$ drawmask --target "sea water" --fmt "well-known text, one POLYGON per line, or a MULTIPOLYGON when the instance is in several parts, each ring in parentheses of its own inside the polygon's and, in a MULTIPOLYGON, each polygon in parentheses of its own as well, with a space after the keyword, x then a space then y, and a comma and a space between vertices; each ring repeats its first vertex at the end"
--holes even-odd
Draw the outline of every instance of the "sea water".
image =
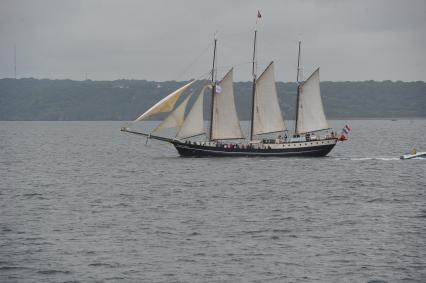
POLYGON ((353 129, 347 142, 339 143, 326 158, 180 158, 171 145, 120 132, 121 122, 0 122, 0 282, 426 282, 426 159, 400 160, 399 156, 414 147, 426 152, 426 120, 405 120, 395 121, 379 120, 330 121, 337 131, 348 123, 353 129))

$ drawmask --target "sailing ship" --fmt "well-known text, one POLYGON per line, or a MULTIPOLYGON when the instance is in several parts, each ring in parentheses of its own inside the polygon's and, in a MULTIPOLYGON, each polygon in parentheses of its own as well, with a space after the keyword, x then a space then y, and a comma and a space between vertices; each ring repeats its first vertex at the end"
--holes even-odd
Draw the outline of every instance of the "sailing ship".
POLYGON ((337 143, 338 138, 328 125, 325 115, 321 98, 320 87, 319 68, 312 73, 306 80, 300 82, 300 52, 301 42, 299 42, 297 77, 297 98, 295 126, 294 135, 289 135, 278 101, 274 71, 274 65, 272 61, 258 78, 256 74, 256 44, 257 30, 255 30, 252 66, 252 83, 250 133, 248 142, 244 136, 236 110, 233 88, 233 69, 231 68, 221 80, 217 81, 215 77, 216 69, 216 56, 217 38, 214 39, 213 60, 211 75, 211 82, 202 87, 191 109, 185 114, 188 103, 193 94, 189 94, 176 108, 177 102, 196 81, 192 80, 158 102, 137 118, 135 122, 145 120, 159 113, 169 112, 169 114, 155 129, 148 133, 132 130, 125 126, 120 131, 143 136, 172 144, 177 150, 180 156, 187 157, 209 157, 268 156, 289 157, 293 156, 313 157, 326 156, 337 143), (203 100, 204 94, 209 88, 211 92, 210 115, 209 125, 206 132, 203 117, 203 100), (176 137, 168 137, 157 135, 158 131, 168 128, 177 128, 176 137), (194 136, 205 135, 205 141, 195 141, 194 136), (263 138, 267 135, 277 135, 273 138, 263 138))

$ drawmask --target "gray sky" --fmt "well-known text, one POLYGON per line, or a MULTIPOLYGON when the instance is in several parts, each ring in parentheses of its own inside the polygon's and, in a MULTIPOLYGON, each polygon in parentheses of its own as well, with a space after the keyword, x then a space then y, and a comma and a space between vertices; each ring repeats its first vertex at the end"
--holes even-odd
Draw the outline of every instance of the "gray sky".
POLYGON ((235 81, 249 80, 251 75, 250 64, 252 53, 252 42, 257 10, 263 14, 258 26, 258 74, 273 59, 276 64, 276 79, 282 81, 295 81, 297 61, 297 40, 302 39, 302 60, 305 76, 317 67, 321 67, 321 77, 322 81, 393 80, 413 81, 426 79, 426 0, 387 1, 365 0, 352 1, 338 0, 278 0, 274 1, 224 0, 207 1, 201 0, 184 0, 180 1, 150 0, 120 1, 100 0, 46 1, 0 0, 0 78, 14 76, 14 43, 17 47, 17 77, 85 79, 85 72, 91 80, 133 79, 163 80, 183 80, 202 77, 211 67, 213 34, 218 30, 218 76, 223 75, 230 66, 235 66, 235 81))

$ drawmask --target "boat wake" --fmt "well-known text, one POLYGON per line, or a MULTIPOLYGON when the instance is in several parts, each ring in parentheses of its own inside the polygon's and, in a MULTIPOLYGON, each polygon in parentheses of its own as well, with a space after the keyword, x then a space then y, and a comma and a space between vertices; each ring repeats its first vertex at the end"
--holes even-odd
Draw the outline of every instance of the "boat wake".
MULTIPOLYGON (((341 160, 360 161, 370 161, 374 160, 381 161, 401 161, 403 160, 398 157, 346 157, 348 158, 342 157, 344 158, 335 158, 333 159, 341 160)), ((426 157, 414 157, 416 158, 411 158, 411 160, 426 160, 426 157)))
POLYGON ((336 158, 334 159, 341 160, 359 161, 369 161, 373 160, 384 161, 398 161, 401 159, 398 157, 344 157, 342 158, 336 158))
POLYGON ((372 160, 389 161, 400 160, 400 158, 398 157, 366 157, 362 158, 351 158, 351 160, 358 161, 368 160, 372 160))

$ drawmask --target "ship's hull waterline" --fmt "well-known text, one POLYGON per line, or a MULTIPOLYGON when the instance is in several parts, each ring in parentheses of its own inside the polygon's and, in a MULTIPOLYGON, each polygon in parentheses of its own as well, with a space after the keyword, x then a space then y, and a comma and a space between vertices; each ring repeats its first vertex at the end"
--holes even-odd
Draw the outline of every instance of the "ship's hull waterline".
POLYGON ((185 157, 322 157, 327 155, 333 148, 336 144, 336 140, 330 140, 315 142, 304 142, 288 143, 280 145, 281 144, 273 144, 274 148, 230 148, 185 143, 176 141, 172 143, 177 150, 180 156, 185 157))
POLYGON ((231 147, 226 144, 223 144, 219 146, 214 142, 186 142, 178 140, 130 130, 126 128, 122 128, 121 131, 133 134, 144 136, 148 138, 170 143, 174 145, 180 156, 185 157, 321 157, 325 156, 333 149, 337 142, 337 138, 332 138, 321 140, 298 142, 277 143, 263 144, 254 144, 249 146, 235 145, 231 147))

